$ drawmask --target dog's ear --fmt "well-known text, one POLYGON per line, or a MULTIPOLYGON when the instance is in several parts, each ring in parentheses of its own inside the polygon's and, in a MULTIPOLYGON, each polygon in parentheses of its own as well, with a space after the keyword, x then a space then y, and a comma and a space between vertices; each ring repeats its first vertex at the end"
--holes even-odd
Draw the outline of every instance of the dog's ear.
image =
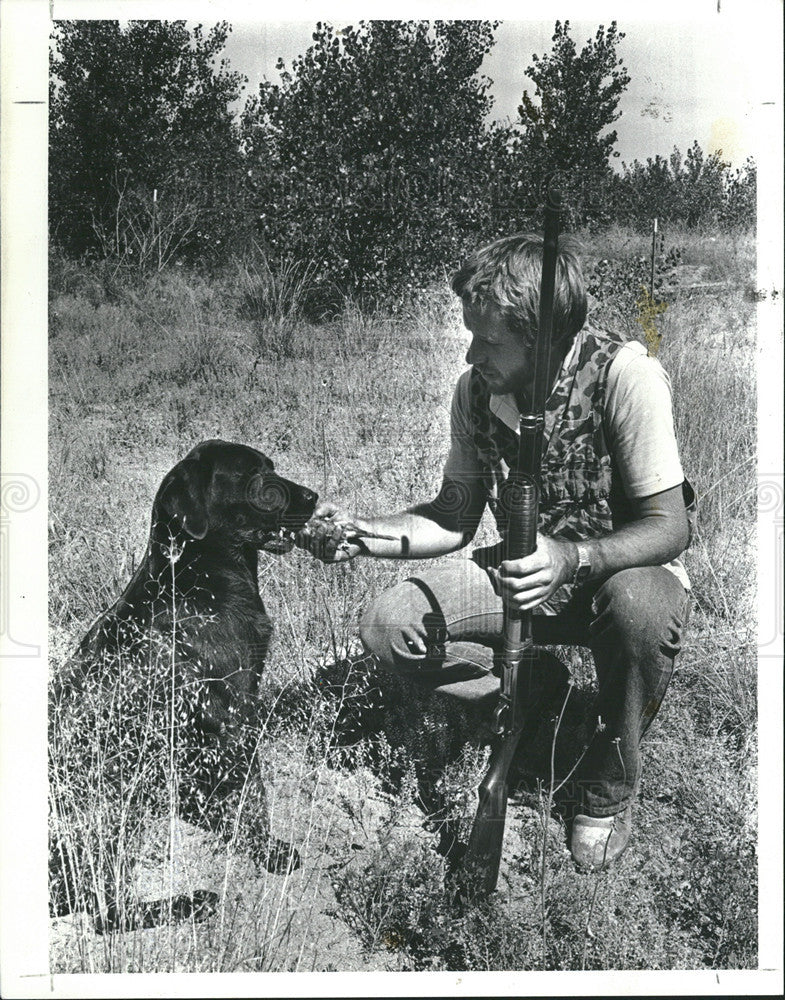
POLYGON ((209 476, 204 464, 193 458, 186 458, 177 464, 167 475, 160 487, 155 501, 154 516, 155 520, 174 519, 193 539, 202 539, 206 536, 209 526, 207 495, 209 487, 209 476))

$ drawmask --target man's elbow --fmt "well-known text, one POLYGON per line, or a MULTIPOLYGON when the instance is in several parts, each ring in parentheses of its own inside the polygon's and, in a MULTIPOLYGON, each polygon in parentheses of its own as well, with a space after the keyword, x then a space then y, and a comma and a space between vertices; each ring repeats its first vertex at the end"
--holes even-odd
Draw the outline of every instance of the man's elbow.
POLYGON ((467 546, 473 540, 478 526, 475 520, 470 521, 460 516, 456 516, 455 512, 447 511, 436 502, 432 501, 409 508, 409 512, 425 519, 431 522, 435 531, 441 535, 440 543, 445 553, 457 551, 467 546))
POLYGON ((477 529, 473 530, 463 530, 460 534, 460 542, 457 548, 460 549, 464 548, 470 544, 473 540, 477 529))
POLYGON ((470 530, 459 524, 440 522, 436 522, 442 531, 449 540, 451 547, 450 551, 457 551, 464 548, 471 543, 476 533, 476 529, 470 530))
POLYGON ((688 521, 685 513, 680 516, 677 515, 671 518, 669 537, 669 556, 668 561, 678 558, 687 548, 690 542, 690 530, 688 521))
POLYGON ((641 501, 638 512, 642 520, 650 526, 652 540, 658 552, 658 557, 664 562, 677 558, 683 553, 690 543, 690 529, 681 489, 677 487, 659 494, 648 497, 641 501))
POLYGON ((468 487, 456 482, 446 481, 439 493, 433 500, 412 508, 413 512, 425 517, 454 539, 454 546, 456 550, 464 547, 472 541, 477 531, 482 515, 482 506, 477 504, 468 487))

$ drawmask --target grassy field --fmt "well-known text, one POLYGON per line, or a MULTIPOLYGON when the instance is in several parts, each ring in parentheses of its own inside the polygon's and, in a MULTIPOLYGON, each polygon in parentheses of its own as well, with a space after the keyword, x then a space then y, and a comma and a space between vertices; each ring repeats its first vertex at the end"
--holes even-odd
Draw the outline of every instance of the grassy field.
MULTIPOLYGON (((272 784, 273 831, 297 844, 305 864, 288 877, 254 871, 238 838, 225 846, 175 819, 164 788, 157 807, 122 804, 119 824, 100 777, 105 764, 99 717, 109 705, 96 701, 94 728, 52 715, 52 832, 79 860, 86 893, 107 869, 146 899, 210 888, 220 900, 212 918, 99 936, 80 913, 52 921, 53 971, 446 970, 753 968, 757 966, 755 504, 754 252, 753 238, 670 233, 667 242, 683 251, 658 322, 660 358, 671 375, 683 465, 700 498, 699 533, 687 557, 695 594, 692 619, 670 693, 647 741, 633 844, 617 866, 601 876, 575 873, 557 813, 546 815, 549 790, 572 766, 594 680, 587 652, 567 652, 576 683, 557 734, 547 717, 536 749, 523 768, 532 780, 511 806, 500 889, 491 901, 456 913, 444 888, 444 864, 418 798, 418 774, 444 762, 438 802, 469 829, 485 753, 481 724, 378 673, 360 655, 356 623, 372 597, 411 571, 411 564, 365 560, 329 569, 298 550, 284 558, 260 555, 261 594, 276 625, 262 699, 266 709, 259 756, 272 784), (75 767, 96 775, 86 802, 62 776, 75 767), (548 765, 554 738, 556 767, 548 765)), ((359 514, 396 510, 435 493, 448 444, 449 401, 468 341, 446 284, 386 312, 366 316, 348 303, 342 315, 314 326, 301 317, 297 304, 307 272, 273 275, 257 261, 209 279, 174 269, 143 281, 52 260, 50 315, 50 608, 52 671, 55 676, 95 615, 115 599, 144 553, 152 498, 164 473, 199 440, 214 437, 251 444, 271 456, 280 472, 359 514)), ((648 239, 616 230, 584 237, 587 269, 607 257, 619 262, 617 287, 605 288, 596 310, 641 337, 623 276, 648 249, 648 239)), ((238 803, 238 820, 254 806, 251 792, 238 803)), ((140 775, 149 748, 139 745, 140 775)))

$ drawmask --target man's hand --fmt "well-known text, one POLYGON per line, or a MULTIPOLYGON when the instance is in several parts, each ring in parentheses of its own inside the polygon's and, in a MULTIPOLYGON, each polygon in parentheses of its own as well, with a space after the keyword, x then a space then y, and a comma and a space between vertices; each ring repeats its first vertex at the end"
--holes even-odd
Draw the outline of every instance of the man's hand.
POLYGON ((546 600, 564 584, 572 581, 578 562, 577 550, 574 542, 555 540, 537 533, 537 551, 519 560, 509 560, 502 562, 498 570, 489 569, 496 589, 507 605, 519 611, 532 610, 546 600))
POLYGON ((324 503, 318 506, 310 520, 298 534, 295 540, 298 546, 308 551, 317 558, 326 563, 336 563, 350 560, 360 553, 367 551, 358 535, 371 530, 364 521, 342 514, 334 504, 324 503))

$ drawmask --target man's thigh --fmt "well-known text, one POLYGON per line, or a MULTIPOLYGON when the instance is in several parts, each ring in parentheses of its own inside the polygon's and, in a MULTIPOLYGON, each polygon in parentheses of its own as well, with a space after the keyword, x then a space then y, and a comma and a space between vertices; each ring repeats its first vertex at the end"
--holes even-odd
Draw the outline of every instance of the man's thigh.
MULTIPOLYGON (((479 549, 476 558, 449 558, 405 579, 378 597, 370 606, 361 623, 361 636, 366 647, 391 669, 419 673, 450 671, 478 675, 494 669, 493 651, 500 647, 503 634, 503 606, 484 567, 487 561, 479 549), (427 653, 415 652, 409 639, 413 628, 425 638, 427 653)), ((557 615, 550 615, 537 608, 531 617, 534 643, 545 645, 579 645, 591 648, 602 647, 611 621, 615 631, 629 623, 635 633, 652 635, 659 627, 667 629, 678 651, 678 637, 672 630, 685 608, 686 595, 678 580, 661 566, 627 570, 578 591, 568 606, 557 615)))
POLYGON ((640 652, 643 656, 650 650, 657 650, 672 657, 679 652, 682 632, 689 610, 689 596, 676 576, 663 566, 629 568, 613 575, 599 585, 591 600, 590 645, 598 650, 606 646, 640 652))
POLYGON ((414 626, 423 626, 430 640, 437 643, 468 641, 492 645, 500 640, 503 620, 502 602, 495 592, 487 573, 471 559, 449 559, 410 576, 376 598, 363 618, 362 629, 364 634, 371 631, 392 633, 414 626))

